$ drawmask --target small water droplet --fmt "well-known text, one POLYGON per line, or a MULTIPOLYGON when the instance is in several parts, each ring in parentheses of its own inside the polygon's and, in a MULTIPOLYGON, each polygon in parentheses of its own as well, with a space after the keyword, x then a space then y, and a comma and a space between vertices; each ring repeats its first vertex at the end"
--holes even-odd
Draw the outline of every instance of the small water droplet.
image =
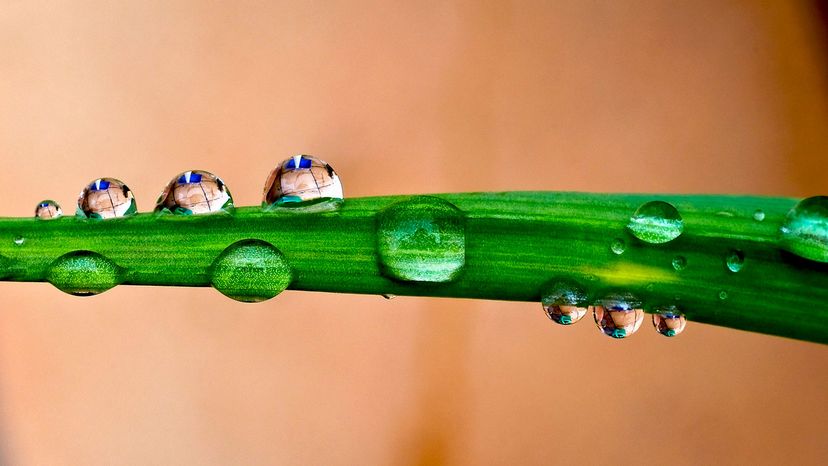
POLYGON ((593 312, 594 319, 601 333, 613 338, 620 339, 628 337, 637 331, 640 327, 643 321, 644 313, 640 302, 630 295, 611 295, 604 299, 597 305, 591 307, 593 312))
POLYGON ((788 214, 784 224, 781 228, 781 245, 788 251, 804 258, 820 262, 828 262, 828 196, 817 196, 801 200, 788 214))
POLYGON ((51 200, 43 200, 36 206, 35 213, 35 218, 45 220, 49 220, 58 218, 63 215, 62 209, 60 207, 55 201, 51 200))
POLYGON ((270 174, 265 184, 263 205, 298 206, 332 199, 343 200, 343 189, 339 178, 331 166, 325 162, 315 157, 307 155, 297 155, 281 162, 270 174))
POLYGON ((730 251, 726 257, 725 262, 727 269, 735 273, 739 272, 743 268, 744 262, 744 252, 735 249, 730 251))
POLYGON ((718 295, 718 296, 720 300, 724 300, 728 299, 729 296, 727 291, 722 290, 718 295))
POLYGON ((653 244, 660 244, 669 242, 677 238, 682 234, 684 227, 683 220, 676 208, 672 205, 663 201, 652 201, 644 204, 638 208, 628 223, 627 227, 635 237, 645 242, 653 244))
POLYGON ((754 212, 753 217, 757 222, 762 222, 765 218, 765 213, 762 209, 758 209, 754 212))
POLYGON ((461 272, 465 264, 465 218, 462 212, 452 204, 437 197, 419 196, 393 204, 377 214, 377 245, 379 261, 384 273, 398 280, 428 282, 445 282, 455 279, 461 272))
POLYGON ((382 297, 388 300, 390 300, 396 298, 396 295, 392 294, 385 293, 387 294, 382 294, 382 297))
POLYGON ((687 265, 687 261, 685 257, 683 256, 677 256, 672 260, 672 264, 673 268, 677 271, 680 271, 685 269, 687 265))
POLYGON ((686 325, 686 318, 674 307, 657 311, 652 316, 654 327, 658 333, 667 337, 673 337, 683 332, 686 325))
POLYGON ((61 256, 51 264, 45 278, 57 288, 69 294, 80 296, 89 296, 104 292, 121 283, 122 270, 112 261, 101 254, 89 251, 74 251, 61 256))
POLYGON ((22 246, 25 242, 25 238, 21 236, 16 236, 13 240, 14 244, 18 246, 22 246))
POLYGON ((200 170, 192 170, 180 174, 171 180, 160 195, 154 212, 169 212, 179 215, 193 215, 227 211, 233 209, 233 200, 228 188, 221 179, 209 172, 200 170))
POLYGON ((211 267, 211 283, 214 288, 226 296, 241 302, 259 302, 272 298, 286 289, 290 284, 293 278, 292 269, 283 253, 269 243, 259 240, 241 240, 229 246, 215 259, 211 267))
POLYGON ((581 287, 569 281, 559 281, 550 285, 542 295, 541 304, 548 318, 554 322, 563 325, 570 325, 582 319, 587 312, 586 304, 587 300, 586 294, 581 287))
POLYGON ((620 255, 624 253, 626 249, 626 245, 623 239, 615 239, 611 244, 610 248, 613 253, 617 255, 620 255))
POLYGON ((115 178, 100 178, 87 185, 81 192, 79 196, 77 214, 82 217, 97 219, 107 219, 127 216, 135 213, 137 209, 133 194, 125 184, 115 178))

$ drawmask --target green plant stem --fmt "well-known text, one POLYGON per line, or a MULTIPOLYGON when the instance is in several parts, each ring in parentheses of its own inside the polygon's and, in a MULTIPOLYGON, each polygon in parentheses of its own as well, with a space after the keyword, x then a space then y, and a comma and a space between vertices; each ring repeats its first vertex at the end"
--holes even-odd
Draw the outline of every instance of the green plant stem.
POLYGON ((159 217, 149 212, 119 219, 96 221, 67 216, 53 221, 0 217, 0 253, 3 257, 2 280, 44 282, 58 257, 77 250, 95 251, 115 263, 121 269, 120 284, 175 286, 211 286, 212 263, 231 243, 254 238, 274 245, 284 255, 293 273, 288 289, 349 293, 455 297, 539 302, 548 282, 566 278, 581 284, 593 301, 613 292, 631 293, 642 301, 648 313, 660 305, 677 305, 693 321, 828 344, 828 265, 803 259, 779 248, 779 229, 796 199, 754 197, 513 192, 443 194, 433 195, 459 208, 465 230, 465 259, 453 280, 432 282, 399 279, 386 271, 378 250, 378 213, 397 202, 425 197, 391 196, 347 199, 339 209, 324 211, 282 208, 241 207, 231 214, 159 217), (684 221, 684 233, 666 244, 649 244, 636 239, 626 228, 632 214, 642 203, 652 200, 667 201, 677 208, 684 221), (733 249, 744 254, 744 265, 738 273, 728 270, 725 259, 733 249), (626 246, 622 255, 610 250, 613 240, 622 240, 626 246), (681 255, 687 266, 677 271, 672 262, 681 255), (762 222, 753 217, 759 208, 765 213, 762 222))

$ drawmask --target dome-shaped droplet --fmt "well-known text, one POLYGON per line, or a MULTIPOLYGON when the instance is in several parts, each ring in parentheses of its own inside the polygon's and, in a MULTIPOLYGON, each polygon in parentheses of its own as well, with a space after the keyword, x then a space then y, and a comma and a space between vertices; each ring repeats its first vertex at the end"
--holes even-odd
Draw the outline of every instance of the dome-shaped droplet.
POLYGON ((269 243, 259 240, 243 240, 228 246, 213 262, 211 270, 211 283, 214 288, 223 294, 233 299, 244 302, 258 302, 270 299, 286 289, 292 281, 292 269, 282 252, 269 243))
POLYGON ((616 239, 614 240, 613 240, 610 246, 611 251, 615 254, 620 255, 624 253, 626 249, 626 245, 623 239, 616 239))
POLYGON ((743 251, 733 249, 727 255, 725 259, 725 263, 728 270, 735 273, 739 272, 743 268, 745 259, 743 251))
POLYGON ((781 244, 783 248, 801 257, 820 262, 828 262, 828 196, 818 196, 802 200, 788 213, 786 220, 781 229, 781 244))
POLYGON ((551 285, 544 293, 541 300, 542 306, 548 318, 554 322, 563 325, 570 325, 582 319, 587 312, 586 302, 588 298, 582 288, 568 281, 559 281, 551 285))
POLYGON ((67 293, 80 296, 86 296, 98 294, 110 289, 121 282, 121 269, 112 261, 101 254, 89 251, 74 251, 61 256, 52 263, 45 278, 57 288, 67 293))
POLYGON ((760 209, 758 209, 754 212, 753 217, 755 221, 760 222, 764 221, 766 215, 764 211, 760 209))
POLYGON ((282 161, 270 174, 266 182, 264 190, 264 205, 289 205, 330 199, 341 200, 343 196, 343 189, 339 178, 331 166, 325 162, 315 157, 307 155, 298 155, 282 161))
POLYGON ((62 209, 60 207, 55 201, 51 200, 43 200, 36 206, 35 211, 35 218, 45 220, 49 220, 58 218, 63 215, 62 209))
POLYGON ((672 263, 673 268, 677 271, 681 271, 685 269, 687 265, 687 259, 683 256, 677 256, 673 258, 672 263))
POLYGON ((136 204, 131 190, 122 182, 113 178, 100 178, 86 186, 79 195, 77 212, 79 216, 97 219, 107 219, 131 215, 136 212, 136 204))
POLYGON ((644 313, 641 307, 641 303, 629 295, 613 295, 604 299, 598 304, 592 307, 594 319, 600 331, 604 334, 613 338, 619 339, 628 337, 637 331, 640 327, 643 321, 644 313))
POLYGON ((229 210, 233 208, 233 202, 232 197, 227 187, 221 179, 209 172, 198 170, 183 172, 171 180, 159 197, 155 210, 157 212, 169 212, 180 215, 203 214, 229 210))
POLYGON ((667 337, 673 337, 683 332, 686 325, 686 318, 675 308, 659 310, 652 315, 652 318, 654 327, 658 333, 667 337))
POLYGON ((658 244, 670 242, 678 237, 682 234, 684 228, 684 224, 681 216, 674 206, 664 201, 652 201, 646 203, 639 207, 630 219, 627 227, 635 237, 645 242, 653 244, 658 244))

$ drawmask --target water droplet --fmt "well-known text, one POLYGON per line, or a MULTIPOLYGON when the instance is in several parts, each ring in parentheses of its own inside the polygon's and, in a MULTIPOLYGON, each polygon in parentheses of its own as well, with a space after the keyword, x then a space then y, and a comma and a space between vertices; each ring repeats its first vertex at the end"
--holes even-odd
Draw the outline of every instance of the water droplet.
POLYGON ((569 325, 581 320, 587 311, 586 305, 587 297, 583 289, 571 282, 567 281, 559 281, 548 287, 542 296, 541 302, 546 315, 554 322, 563 325, 569 325))
POLYGON ((62 210, 58 204, 54 201, 50 200, 43 200, 36 206, 35 213, 35 218, 45 220, 49 220, 58 218, 62 216, 63 214, 62 210))
POLYGON ((100 178, 86 186, 79 195, 77 212, 78 216, 96 219, 106 219, 127 216, 135 213, 137 209, 133 194, 125 184, 115 178, 100 178))
POLYGON ((801 200, 788 214, 784 224, 781 228, 781 245, 786 250, 804 258, 820 262, 828 262, 828 196, 817 196, 801 200))
POLYGON ((765 214, 763 210, 759 209, 758 209, 754 212, 753 217, 757 222, 762 222, 765 218, 765 214))
POLYGON ((727 300, 729 296, 727 291, 722 290, 718 295, 718 296, 720 300, 727 300))
POLYGON ((382 294, 382 297, 388 300, 390 300, 396 298, 396 295, 392 294, 385 293, 387 294, 382 294))
POLYGON ((288 206, 301 205, 332 199, 339 200, 343 199, 343 189, 339 178, 331 166, 325 162, 315 157, 307 155, 296 155, 280 163, 270 174, 265 185, 263 205, 268 206, 275 204, 288 206))
POLYGON ((183 215, 203 214, 216 212, 227 211, 233 208, 233 202, 232 197, 227 187, 221 179, 211 173, 199 169, 182 173, 171 180, 159 197, 155 210, 157 212, 170 212, 174 214, 183 215))
POLYGON ((684 227, 683 221, 677 209, 669 203, 661 201, 652 201, 646 203, 639 207, 631 218, 627 226, 634 236, 647 243, 656 244, 666 243, 675 239, 682 234, 684 227))
POLYGON ((270 299, 286 289, 292 281, 292 270, 286 258, 279 250, 269 243, 259 240, 242 240, 227 247, 214 261, 211 268, 211 283, 214 288, 223 294, 233 299, 244 302, 258 302, 270 299))
POLYGON ((380 264, 384 273, 398 280, 428 282, 446 282, 456 278, 465 266, 465 218, 462 212, 451 203, 436 197, 419 196, 414 198, 396 203, 386 208, 377 214, 377 245, 380 264))
POLYGON ((654 327, 658 333, 667 337, 673 337, 683 332, 686 325, 686 318, 674 306, 668 309, 660 310, 652 315, 653 323, 654 327))
POLYGON ((612 295, 602 300, 598 305, 592 306, 594 319, 600 331, 607 336, 618 339, 629 337, 639 329, 643 321, 644 315, 640 302, 630 295, 612 295))
POLYGON ((87 296, 101 293, 121 283, 122 270, 112 261, 101 254, 89 251, 74 251, 61 256, 52 263, 47 273, 46 279, 57 288, 69 294, 80 296, 87 296))
POLYGON ((680 271, 685 269, 687 265, 687 261, 685 257, 683 256, 677 256, 672 260, 672 264, 673 268, 677 271, 680 271))
POLYGON ((735 273, 739 272, 743 268, 744 262, 744 255, 742 251, 736 250, 734 249, 729 252, 726 258, 725 262, 728 270, 735 273))
POLYGON ((25 238, 21 236, 16 236, 13 240, 14 244, 18 246, 22 246, 25 242, 25 238))
POLYGON ((621 255, 625 252, 626 246, 625 242, 621 239, 615 239, 611 244, 610 248, 613 253, 617 255, 621 255))

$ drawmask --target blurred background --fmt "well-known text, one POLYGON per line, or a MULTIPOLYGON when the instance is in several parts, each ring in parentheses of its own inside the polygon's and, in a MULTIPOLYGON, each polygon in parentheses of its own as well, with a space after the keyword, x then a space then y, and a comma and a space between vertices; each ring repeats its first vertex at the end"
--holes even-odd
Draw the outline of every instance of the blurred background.
MULTIPOLYGON (((226 181, 239 205, 259 204, 268 171, 282 159, 301 152, 319 156, 336 167, 348 196, 462 191, 563 190, 623 192, 736 193, 793 196, 825 194, 828 141, 828 37, 821 3, 809 1, 500 1, 164 1, 6 0, 0 6, 0 135, 2 216, 30 216, 41 198, 55 198, 70 214, 82 185, 101 175, 121 178, 134 190, 140 210, 149 210, 164 185, 178 172, 195 168, 213 171, 226 181)), ((47 284, 0 283, 0 462, 13 465, 526 464, 818 464, 828 456, 828 347, 693 323, 679 339, 662 339, 648 324, 626 342, 602 337, 588 319, 570 329, 552 325, 539 304, 288 292, 259 305, 237 304, 211 289, 117 288, 93 298, 70 297, 47 284)))

